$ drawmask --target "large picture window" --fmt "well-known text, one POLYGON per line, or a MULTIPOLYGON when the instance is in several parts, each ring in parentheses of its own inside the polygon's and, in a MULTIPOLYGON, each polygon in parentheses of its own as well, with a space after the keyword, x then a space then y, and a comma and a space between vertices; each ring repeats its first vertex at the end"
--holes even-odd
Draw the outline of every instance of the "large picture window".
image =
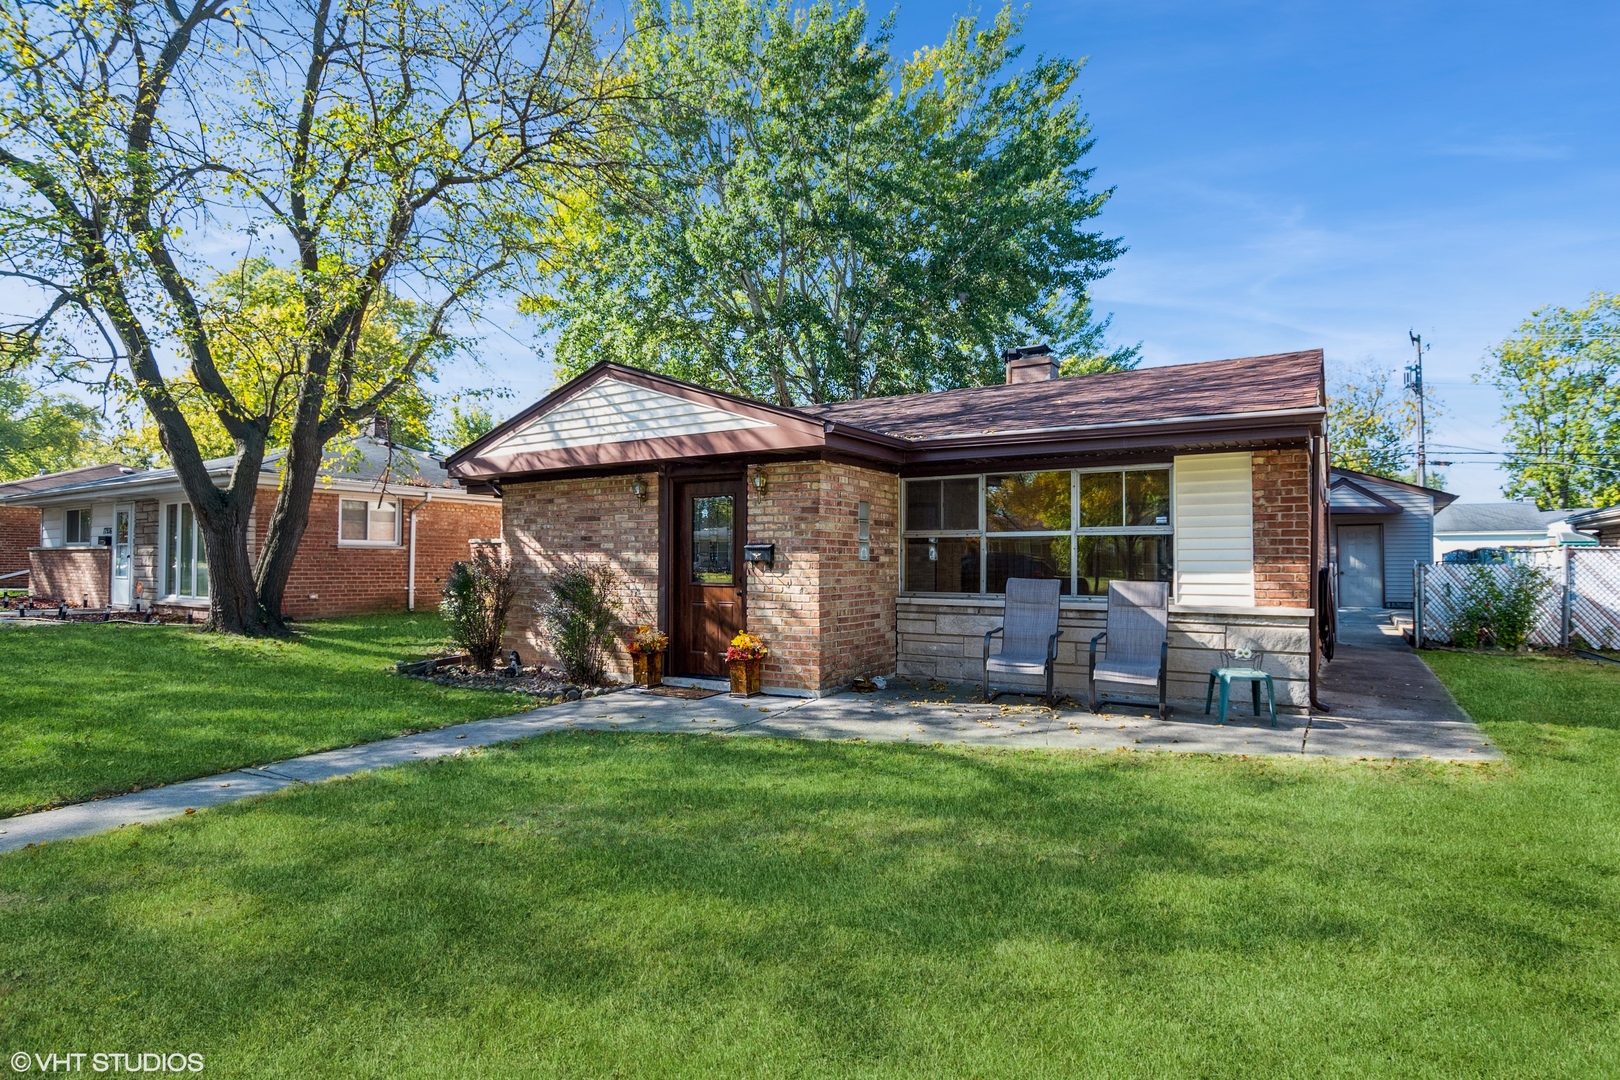
POLYGON ((185 503, 166 505, 164 517, 164 591, 167 596, 205 598, 209 595, 209 577, 206 551, 191 506, 185 503))
POLYGON ((1003 593, 1009 577, 1058 579, 1063 595, 1105 595, 1111 580, 1171 581, 1173 538, 1169 467, 1153 466, 1122 469, 1047 470, 904 481, 904 589, 913 592, 960 594, 1003 593))

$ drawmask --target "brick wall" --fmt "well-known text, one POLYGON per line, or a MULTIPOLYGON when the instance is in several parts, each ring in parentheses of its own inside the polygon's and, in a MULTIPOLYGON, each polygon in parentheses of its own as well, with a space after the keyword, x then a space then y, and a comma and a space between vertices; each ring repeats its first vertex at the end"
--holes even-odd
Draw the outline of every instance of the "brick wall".
MULTIPOLYGON (((292 619, 323 619, 366 612, 404 609, 410 539, 410 509, 422 501, 420 492, 401 491, 395 494, 400 503, 400 542, 386 547, 344 547, 337 542, 337 505, 344 494, 317 491, 309 501, 309 522, 288 579, 283 605, 292 619)), ((493 536, 501 531, 501 503, 473 504, 443 500, 429 503, 416 512, 416 609, 434 609, 451 562, 467 558, 467 542, 478 536, 493 536)), ((258 543, 275 507, 275 492, 261 492, 254 513, 254 545, 258 543)))
POLYGON ((856 677, 893 674, 895 667, 895 607, 899 586, 899 480, 895 475, 839 464, 823 463, 818 542, 821 552, 821 690, 845 686, 856 677), (858 556, 858 502, 870 503, 870 560, 862 563, 858 556))
MULTIPOLYGON (((657 622, 659 496, 656 483, 650 483, 646 501, 639 500, 632 488, 634 476, 617 476, 514 484, 503 487, 501 533, 519 579, 505 647, 518 650, 525 662, 556 663, 538 636, 538 609, 547 597, 547 580, 570 558, 609 565, 624 582, 623 617, 627 623, 657 622)), ((630 659, 621 646, 608 656, 608 671, 614 678, 630 678, 630 659)), ((496 535, 495 529, 476 535, 496 535)))
MULTIPOLYGON (((0 510, 0 574, 30 570, 29 549, 41 544, 40 511, 33 507, 3 506, 0 510)), ((28 578, 9 578, 0 580, 0 588, 27 588, 28 578)))
POLYGON ((66 547, 46 548, 35 546, 29 550, 31 590, 34 596, 73 603, 85 603, 91 608, 105 607, 109 601, 111 553, 107 547, 66 547))
POLYGON ((761 672, 762 685, 807 691, 817 689, 820 679, 822 626, 817 609, 822 567, 818 529, 822 462, 804 461, 750 467, 746 498, 747 542, 775 544, 775 563, 769 568, 757 565, 744 568, 748 576, 746 609, 748 630, 762 638, 770 650, 761 672), (762 496, 752 480, 757 474, 765 478, 765 491, 762 496))
POLYGON ((1305 449, 1278 449, 1253 453, 1254 600, 1258 606, 1311 606, 1309 459, 1305 449))
MULTIPOLYGON (((394 494, 401 504, 400 544, 381 547, 338 545, 339 506, 343 493, 317 491, 311 498, 309 521, 288 579, 284 603, 286 614, 295 619, 323 618, 383 610, 406 609, 411 509, 421 500, 421 493, 405 490, 394 494)), ((436 607, 442 585, 452 563, 468 557, 470 539, 500 534, 501 508, 499 502, 475 503, 443 500, 431 501, 417 511, 416 609, 436 607)), ((256 561, 261 550, 264 530, 273 513, 277 492, 261 488, 256 499, 250 551, 256 561)))

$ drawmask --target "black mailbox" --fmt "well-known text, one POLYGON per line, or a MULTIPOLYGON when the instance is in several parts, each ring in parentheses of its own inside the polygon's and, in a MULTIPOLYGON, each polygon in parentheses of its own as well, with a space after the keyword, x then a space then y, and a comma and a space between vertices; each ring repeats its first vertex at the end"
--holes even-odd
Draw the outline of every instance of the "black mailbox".
POLYGON ((761 564, 767 567, 774 566, 774 543, 753 543, 744 545, 744 562, 761 564))

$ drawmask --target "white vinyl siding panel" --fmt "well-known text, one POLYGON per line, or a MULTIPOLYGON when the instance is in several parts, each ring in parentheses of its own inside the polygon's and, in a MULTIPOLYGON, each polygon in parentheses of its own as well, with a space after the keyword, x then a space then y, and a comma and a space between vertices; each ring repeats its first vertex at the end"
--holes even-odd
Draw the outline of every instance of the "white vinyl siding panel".
POLYGON ((487 450, 485 454, 507 454, 543 451, 774 426, 770 423, 613 379, 602 380, 516 431, 487 450))
POLYGON ((1254 605, 1253 560, 1252 459, 1248 452, 1240 453, 1177 456, 1174 461, 1175 563, 1175 598, 1179 603, 1254 605))
POLYGON ((97 502, 92 505, 92 543, 99 543, 99 537, 110 535, 114 525, 115 513, 115 504, 111 502, 97 502))
POLYGON ((41 547, 60 547, 65 545, 65 511, 61 508, 50 508, 42 511, 41 518, 41 547))
POLYGON ((1410 606, 1413 601, 1413 567, 1416 562, 1432 562, 1434 547, 1432 497, 1392 486, 1376 488, 1378 494, 1403 508, 1403 513, 1368 519, 1379 521, 1383 526, 1385 602, 1396 606, 1410 606))

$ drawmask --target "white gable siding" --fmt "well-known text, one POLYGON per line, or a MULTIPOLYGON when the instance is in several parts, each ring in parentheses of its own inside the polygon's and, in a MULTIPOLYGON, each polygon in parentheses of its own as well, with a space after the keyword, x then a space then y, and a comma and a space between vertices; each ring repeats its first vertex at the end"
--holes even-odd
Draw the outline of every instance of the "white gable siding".
POLYGON ((1250 453, 1238 453, 1177 456, 1174 461, 1175 556, 1175 601, 1188 604, 1254 605, 1253 555, 1252 460, 1250 453))
POLYGON ((770 423, 614 379, 603 379, 485 450, 485 455, 535 452, 772 426, 770 423))

